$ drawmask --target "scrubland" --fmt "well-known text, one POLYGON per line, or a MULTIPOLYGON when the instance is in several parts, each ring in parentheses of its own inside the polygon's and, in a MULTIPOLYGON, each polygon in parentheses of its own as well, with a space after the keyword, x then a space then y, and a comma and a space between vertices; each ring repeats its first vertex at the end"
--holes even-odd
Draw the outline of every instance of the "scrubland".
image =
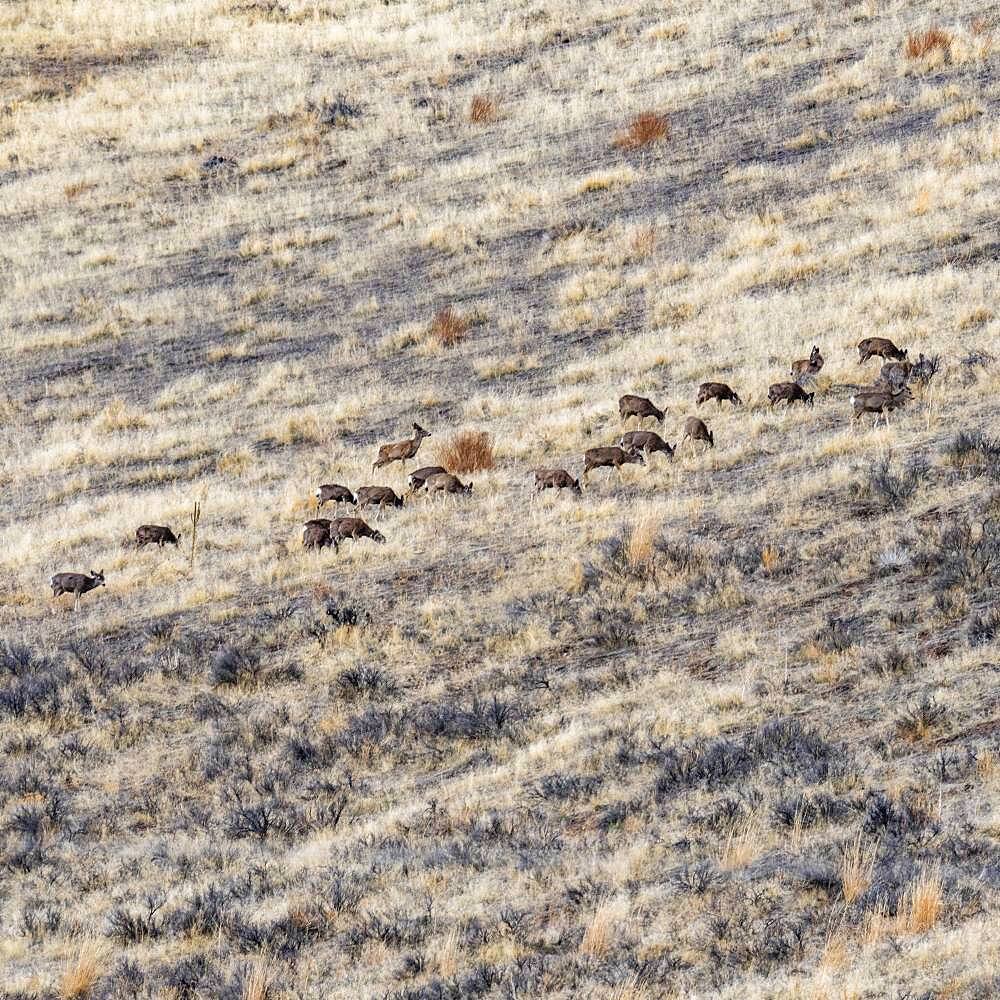
POLYGON ((976 3, 483 3, 346 0, 28 0, 0 5, 0 902, 0 997, 19 998, 615 997, 986 998, 1000 995, 1000 609, 1000 449, 998 336, 1000 13, 976 3), (369 518, 387 538, 309 554, 299 540, 319 483, 406 485, 400 465, 370 472, 379 444, 404 438, 415 421, 432 432, 411 467, 443 457, 462 430, 489 435, 471 497, 421 498, 369 518), (584 449, 617 442, 621 393, 645 394, 667 410, 662 435, 676 444, 701 380, 728 381, 746 405, 701 408, 717 443, 590 477, 582 495, 533 492, 533 467, 581 468, 584 449), (940 359, 939 370, 887 424, 852 420, 849 395, 879 370, 858 364, 856 342, 873 335, 940 359), (768 407, 766 390, 817 343, 825 356, 813 409, 768 407), (73 602, 49 595, 53 572, 104 569, 108 585, 73 602), (137 550, 128 541, 141 522, 172 525, 181 545, 137 550), (190 512, 202 509, 193 553, 190 512))

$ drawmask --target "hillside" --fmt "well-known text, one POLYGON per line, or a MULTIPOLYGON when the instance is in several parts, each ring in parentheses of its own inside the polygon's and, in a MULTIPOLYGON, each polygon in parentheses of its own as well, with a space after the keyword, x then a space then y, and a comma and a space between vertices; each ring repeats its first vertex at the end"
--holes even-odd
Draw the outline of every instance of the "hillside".
POLYGON ((1000 11, 967 3, 530 3, 370 0, 28 0, 0 5, 0 805, 0 998, 300 1000, 319 998, 983 998, 1000 996, 1000 323, 997 300, 1000 252, 1000 11), (582 489, 534 491, 534 468, 582 470, 585 449, 618 444, 624 393, 652 398, 665 418, 647 421, 677 452, 587 476, 582 489), (851 396, 878 377, 883 358, 859 363, 858 341, 881 336, 935 364, 887 420, 853 413, 851 396), (320 484, 407 486, 407 472, 438 462, 473 484, 472 495, 412 495, 397 509, 315 508, 320 484), (386 537, 304 550, 305 520, 358 514, 386 537), (814 405, 770 405, 767 391, 817 346, 824 365, 801 380, 814 405), (431 432, 413 459, 372 470, 380 445, 405 439, 415 423, 431 432), (105 585, 79 597, 51 595, 53 573, 104 570, 105 585), (743 405, 694 402, 703 381, 728 382, 743 405), (171 525, 179 545, 135 547, 137 526, 171 525), (680 439, 693 414, 712 428, 714 447, 680 439))

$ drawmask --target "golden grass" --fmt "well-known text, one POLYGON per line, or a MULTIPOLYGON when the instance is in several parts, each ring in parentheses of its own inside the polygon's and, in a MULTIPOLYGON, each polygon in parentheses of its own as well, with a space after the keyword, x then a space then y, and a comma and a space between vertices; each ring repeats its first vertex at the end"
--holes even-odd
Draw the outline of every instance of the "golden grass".
POLYGON ((581 954, 597 958, 602 957, 607 954, 613 944, 623 917, 622 906, 618 901, 610 900, 601 904, 594 912, 585 929, 579 948, 581 954))
POLYGON ((466 473, 493 469, 496 463, 493 436, 485 431, 466 430, 455 433, 442 445, 438 446, 436 453, 440 464, 454 474, 466 473))
POLYGON ((613 145, 622 150, 636 150, 667 139, 670 135, 670 125, 666 116, 652 112, 643 112, 633 119, 624 131, 620 132, 613 140, 613 145))
POLYGON ((484 124, 496 121, 499 116, 499 107, 497 101, 490 97, 483 95, 474 95, 471 101, 469 111, 469 121, 476 124, 484 124))
POLYGON ((931 27, 922 32, 908 34, 904 48, 907 59, 920 59, 925 57, 936 50, 945 54, 952 42, 952 35, 939 27, 931 27))
POLYGON ((433 341, 444 347, 452 347, 465 339, 471 327, 471 322, 450 307, 445 307, 436 313, 431 322, 429 329, 429 334, 433 341))
POLYGON ((82 945, 76 958, 60 978, 59 992, 60 1000, 87 1000, 100 980, 106 958, 105 952, 102 947, 93 943, 82 945))
POLYGON ((898 929, 900 933, 917 934, 924 933, 936 925, 944 910, 944 899, 943 882, 940 870, 935 868, 921 873, 908 890, 902 903, 898 917, 898 929))
POLYGON ((843 899, 850 905, 870 887, 874 870, 877 850, 877 845, 873 843, 867 845, 863 844, 860 832, 842 856, 840 873, 843 899))

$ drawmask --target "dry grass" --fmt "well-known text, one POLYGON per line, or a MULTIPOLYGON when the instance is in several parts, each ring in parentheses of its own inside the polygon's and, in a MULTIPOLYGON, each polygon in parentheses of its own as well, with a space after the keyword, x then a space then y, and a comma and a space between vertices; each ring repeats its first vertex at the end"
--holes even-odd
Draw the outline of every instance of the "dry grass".
POLYGON ((476 124, 483 124, 495 122, 499 116, 499 106, 497 100, 484 95, 474 95, 471 101, 469 111, 469 121, 476 124))
POLYGON ((846 903, 851 904, 870 887, 877 853, 877 845, 872 843, 864 845, 860 834, 851 842, 842 859, 840 873, 843 897, 846 903))
POLYGON ((429 335, 435 342, 444 347, 452 347, 461 342, 466 338, 471 327, 471 322, 450 307, 445 307, 435 314, 429 328, 429 335))
POLYGON ((908 34, 904 50, 908 59, 921 59, 936 51, 945 55, 952 43, 952 34, 938 27, 931 27, 921 32, 908 34))
POLYGON ((899 932, 909 934, 925 933, 936 925, 944 909, 944 900, 943 883, 940 870, 934 869, 922 873, 915 881, 908 891, 901 907, 898 920, 899 932))
POLYGON ((463 430, 455 433, 443 444, 439 446, 436 452, 439 462, 452 473, 459 474, 495 469, 496 461, 493 437, 488 431, 463 430))
POLYGON ((995 994, 1000 903, 984 889, 983 865, 998 852, 995 708, 988 697, 996 648, 995 403, 1000 377, 991 225, 999 180, 996 28, 968 29, 987 8, 960 0, 940 23, 950 40, 911 60, 901 48, 931 24, 926 6, 886 3, 811 6, 548 3, 514 13, 502 4, 269 1, 35 0, 0 7, 3 41, 0 461, 0 980, 11 995, 57 997, 83 940, 105 943, 90 997, 214 995, 338 1000, 418 996, 818 998, 995 994), (728 382, 747 405, 701 408, 719 443, 591 479, 584 492, 534 490, 535 466, 580 471, 583 451, 619 441, 618 396, 635 391, 665 408, 660 434, 675 444, 703 380, 728 382), (354 539, 317 558, 300 544, 320 484, 408 486, 408 472, 439 463, 476 482, 471 497, 360 512, 386 540, 354 539), (942 359, 939 372, 887 426, 852 422, 849 394, 879 367, 857 365, 857 340, 877 335, 942 359), (767 389, 816 343, 826 359, 812 408, 769 408, 767 389), (371 469, 380 443, 401 438, 415 422, 433 433, 413 460, 371 469), (52 601, 51 574, 104 567, 107 587, 52 601), (142 522, 171 525, 182 547, 122 546, 142 522), (189 513, 205 500, 192 564, 189 513))
POLYGON ((636 150, 670 138, 670 125, 666 116, 652 112, 644 112, 633 119, 624 131, 620 132, 613 140, 613 146, 623 150, 636 150))
POLYGON ((103 973, 107 954, 102 947, 92 942, 81 947, 76 958, 62 975, 59 986, 60 1000, 89 1000, 103 973))

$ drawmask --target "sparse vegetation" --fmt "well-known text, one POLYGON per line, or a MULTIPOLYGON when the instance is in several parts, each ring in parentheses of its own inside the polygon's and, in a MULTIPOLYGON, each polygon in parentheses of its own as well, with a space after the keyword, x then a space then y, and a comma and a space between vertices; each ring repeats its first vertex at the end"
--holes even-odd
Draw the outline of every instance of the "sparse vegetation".
POLYGON ((541 3, 524 8, 439 2, 39 0, 2 5, 0 341, 0 996, 5 1000, 509 1000, 526 997, 706 998, 991 997, 999 993, 996 669, 1000 629, 1000 467, 995 259, 997 24, 984 5, 829 4, 816 6, 541 3), (853 422, 851 398, 894 358, 913 395, 886 420, 853 422), (640 418, 669 444, 619 471, 597 466, 579 489, 588 450, 618 447, 640 418), (303 521, 363 513, 370 539, 304 551, 303 521), (407 495, 411 473, 438 463, 476 485, 470 495, 407 495), (52 598, 51 577, 103 569, 104 587, 52 598), (136 545, 138 525, 171 525, 180 546, 136 545), (704 417, 715 441, 677 447, 689 416, 704 417), (362 486, 390 489, 403 503, 354 509, 362 486), (696 402, 708 383, 729 385, 743 405, 696 402), (656 411, 622 418, 622 394, 654 399, 656 411), (321 484, 350 487, 317 510, 321 484), (860 341, 894 347, 860 363, 860 341), (535 469, 560 473, 539 492, 535 469))

